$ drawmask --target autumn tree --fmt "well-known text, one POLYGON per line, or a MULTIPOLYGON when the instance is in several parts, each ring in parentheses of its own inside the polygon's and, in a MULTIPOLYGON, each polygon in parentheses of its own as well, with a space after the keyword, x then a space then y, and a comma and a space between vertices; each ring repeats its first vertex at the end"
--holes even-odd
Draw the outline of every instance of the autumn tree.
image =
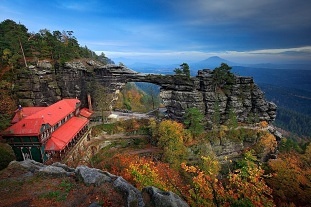
POLYGON ((286 206, 290 205, 301 206, 307 206, 310 204, 311 196, 311 145, 309 144, 303 154, 300 154, 294 151, 279 154, 277 159, 269 160, 268 164, 272 176, 269 176, 266 180, 268 184, 273 190, 273 194, 275 202, 279 206, 286 206))
POLYGON ((140 190, 145 187, 150 186, 154 186, 160 189, 174 192, 180 196, 186 198, 189 188, 178 171, 172 168, 166 163, 154 161, 151 157, 140 157, 135 155, 118 154, 114 156, 113 161, 114 164, 111 167, 110 172, 121 176, 135 185, 140 190))
POLYGON ((227 179, 223 179, 223 183, 218 177, 218 173, 220 168, 218 161, 208 156, 206 157, 202 157, 205 168, 203 170, 196 166, 187 165, 183 163, 181 168, 192 175, 192 188, 189 190, 190 194, 189 202, 191 206, 199 206, 197 207, 209 206, 275 206, 271 197, 272 190, 268 187, 263 179, 263 175, 264 171, 255 163, 256 159, 251 152, 246 152, 242 160, 237 163, 237 167, 234 171, 230 172, 227 179))
POLYGON ((225 195, 224 188, 222 184, 217 178, 219 171, 220 167, 218 161, 209 157, 201 157, 203 162, 204 170, 203 170, 196 166, 187 165, 183 162, 181 166, 183 170, 191 176, 191 189, 189 189, 189 196, 187 200, 190 205, 194 207, 217 206, 221 206, 221 200, 225 195))
POLYGON ((265 206, 269 207, 275 206, 272 195, 272 189, 266 184, 264 178, 263 180, 264 171, 261 166, 257 164, 257 158, 253 155, 254 151, 248 151, 244 153, 243 158, 237 162, 237 169, 229 173, 228 177, 229 179, 229 185, 225 187, 227 188, 227 201, 233 206, 265 206))
POLYGON ((157 133, 159 137, 158 144, 163 150, 164 161, 168 162, 169 164, 175 168, 179 168, 181 162, 184 161, 187 155, 187 151, 185 146, 184 145, 184 129, 182 124, 175 121, 169 120, 164 120, 159 124, 158 131, 157 133))
MULTIPOLYGON (((274 135, 268 132, 262 132, 260 138, 259 136, 259 141, 255 144, 254 149, 258 155, 262 156, 266 156, 270 154, 270 153, 274 153, 276 149, 277 145, 277 143, 276 139, 274 135)), ((265 159, 265 157, 262 158, 265 159)))

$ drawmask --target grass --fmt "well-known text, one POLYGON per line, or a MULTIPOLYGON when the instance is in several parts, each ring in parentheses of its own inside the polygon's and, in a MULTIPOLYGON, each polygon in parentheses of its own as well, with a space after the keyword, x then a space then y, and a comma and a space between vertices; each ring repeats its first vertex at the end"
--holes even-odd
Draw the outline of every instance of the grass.
POLYGON ((64 201, 68 198, 67 197, 74 186, 69 180, 62 180, 62 181, 56 189, 54 190, 49 191, 40 195, 39 198, 49 199, 54 200, 59 202, 64 201))
POLYGON ((14 180, 4 179, 6 180, 1 180, 0 183, 0 191, 8 193, 13 193, 17 190, 21 189, 24 183, 24 181, 22 180, 14 180))
POLYGON ((57 191, 50 191, 46 193, 40 195, 39 198, 51 199, 53 200, 60 201, 64 201, 66 198, 65 194, 64 194, 59 190, 55 190, 57 191))

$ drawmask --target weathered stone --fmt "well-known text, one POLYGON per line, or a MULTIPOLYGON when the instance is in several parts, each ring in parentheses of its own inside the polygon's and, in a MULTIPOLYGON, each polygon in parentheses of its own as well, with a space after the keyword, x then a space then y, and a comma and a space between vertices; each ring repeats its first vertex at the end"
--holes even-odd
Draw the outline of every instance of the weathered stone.
POLYGON ((163 191, 157 188, 153 187, 147 187, 142 190, 142 194, 149 197, 149 199, 146 199, 146 206, 165 207, 189 207, 189 205, 179 197, 179 196, 172 192, 163 191))
POLYGON ((73 172, 76 170, 74 168, 68 167, 68 166, 64 164, 59 162, 56 162, 51 165, 53 166, 62 168, 66 171, 69 172, 73 172))
POLYGON ((102 205, 98 204, 100 203, 95 202, 90 205, 88 206, 91 207, 102 207, 102 205))
POLYGON ((65 62, 64 67, 69 69, 80 70, 87 70, 85 66, 84 66, 82 62, 78 61, 76 62, 65 62))
POLYGON ((33 101, 33 99, 26 99, 28 98, 24 99, 22 98, 17 101, 20 103, 21 103, 26 106, 34 106, 33 101))
POLYGON ((33 160, 27 159, 25 160, 20 162, 14 161, 11 162, 10 165, 19 165, 27 169, 33 173, 34 172, 39 170, 45 166, 41 163, 35 161, 33 160))
POLYGON ((34 98, 33 93, 32 91, 21 91, 16 93, 19 98, 24 99, 30 99, 34 98))
POLYGON ((142 195, 141 195, 140 191, 130 184, 125 180, 121 177, 118 177, 113 183, 114 188, 116 189, 123 194, 124 197, 127 202, 126 205, 128 207, 134 206, 141 207, 145 206, 142 195))
POLYGON ((45 166, 38 170, 39 173, 41 173, 49 175, 66 176, 74 175, 73 171, 72 173, 68 172, 62 168, 60 167, 49 165, 51 166, 45 166))
POLYGON ((78 166, 75 171, 75 175, 76 173, 77 177, 80 177, 86 185, 93 185, 98 186, 105 182, 111 182, 112 180, 109 173, 107 172, 102 171, 98 169, 92 168, 90 168, 86 166, 78 166))
POLYGON ((37 65, 38 68, 47 69, 52 69, 52 65, 49 61, 45 60, 41 60, 43 61, 39 61, 38 60, 37 65))
MULTIPOLYGON (((48 166, 33 160, 28 159, 21 162, 13 161, 9 164, 17 168, 21 167, 26 170, 23 173, 22 178, 30 177, 36 174, 42 174, 51 176, 55 177, 64 176, 75 176, 82 179, 85 184, 88 185, 94 184, 95 186, 99 186, 106 182, 110 182, 115 189, 120 192, 121 195, 123 195, 125 201, 124 206, 129 207, 143 207, 147 206, 164 207, 188 207, 188 204, 175 194, 171 192, 166 192, 158 189, 154 187, 148 187, 142 190, 143 192, 140 191, 121 177, 94 168, 90 168, 85 166, 79 166, 75 169, 61 163, 54 163, 48 166), (147 196, 148 198, 145 202, 143 198, 143 194, 147 196)), ((100 206, 98 203, 94 202, 88 206, 94 207, 100 206)))
POLYGON ((275 136, 277 141, 280 141, 283 137, 282 133, 281 133, 274 128, 273 126, 269 125, 268 127, 268 131, 275 136))
POLYGON ((37 173, 49 175, 58 176, 70 176, 74 175, 74 170, 71 168, 70 168, 63 164, 59 163, 55 163, 52 165, 48 165, 48 166, 30 159, 26 159, 26 160, 19 162, 14 161, 9 164, 12 165, 19 165, 25 168, 31 172, 33 173, 37 173))
MULTIPOLYGON (((176 119, 182 119, 186 109, 192 107, 198 108, 206 117, 206 122, 211 122, 211 118, 215 112, 215 105, 217 102, 221 118, 221 123, 224 123, 228 117, 229 110, 233 110, 238 115, 237 119, 242 122, 247 120, 248 116, 252 115, 269 122, 275 120, 276 114, 276 104, 265 101, 263 92, 256 85, 251 77, 235 77, 235 84, 221 88, 216 89, 213 83, 212 71, 206 69, 198 71, 198 76, 189 78, 189 77, 178 75, 168 75, 144 74, 138 73, 124 66, 108 64, 109 65, 98 65, 90 61, 85 65, 80 61, 65 63, 63 67, 59 67, 54 73, 42 75, 42 78, 27 74, 23 74, 16 83, 17 87, 16 93, 19 99, 29 99, 33 103, 40 106, 49 105, 62 98, 78 98, 82 101, 82 105, 86 107, 86 94, 89 89, 86 85, 90 85, 95 81, 100 83, 114 93, 124 87, 125 83, 130 82, 149 82, 160 86, 160 95, 170 117, 176 119), (92 66, 94 72, 88 72, 86 68, 92 66)), ((116 103, 112 100, 111 103, 116 103)))

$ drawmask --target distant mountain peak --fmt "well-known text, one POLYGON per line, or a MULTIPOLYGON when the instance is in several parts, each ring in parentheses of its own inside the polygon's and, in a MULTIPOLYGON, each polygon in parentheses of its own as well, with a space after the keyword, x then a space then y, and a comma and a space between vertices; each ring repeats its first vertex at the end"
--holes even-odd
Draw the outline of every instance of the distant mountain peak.
POLYGON ((217 62, 221 62, 222 63, 223 62, 228 63, 226 62, 231 62, 218 56, 212 56, 200 62, 210 61, 217 62))
POLYGON ((229 65, 230 66, 236 65, 237 64, 230 61, 229 61, 218 56, 212 56, 206 59, 193 64, 192 63, 193 68, 197 69, 208 68, 213 69, 220 66, 222 64, 220 63, 225 63, 229 65))
POLYGON ((219 56, 212 56, 207 59, 224 59, 219 57, 219 56))

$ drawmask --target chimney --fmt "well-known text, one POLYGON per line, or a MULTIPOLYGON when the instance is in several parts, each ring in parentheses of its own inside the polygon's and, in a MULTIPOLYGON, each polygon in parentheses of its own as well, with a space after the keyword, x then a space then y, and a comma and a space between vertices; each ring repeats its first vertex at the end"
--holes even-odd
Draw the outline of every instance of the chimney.
POLYGON ((87 94, 88 103, 88 107, 90 111, 94 111, 92 109, 91 98, 90 94, 87 94))

